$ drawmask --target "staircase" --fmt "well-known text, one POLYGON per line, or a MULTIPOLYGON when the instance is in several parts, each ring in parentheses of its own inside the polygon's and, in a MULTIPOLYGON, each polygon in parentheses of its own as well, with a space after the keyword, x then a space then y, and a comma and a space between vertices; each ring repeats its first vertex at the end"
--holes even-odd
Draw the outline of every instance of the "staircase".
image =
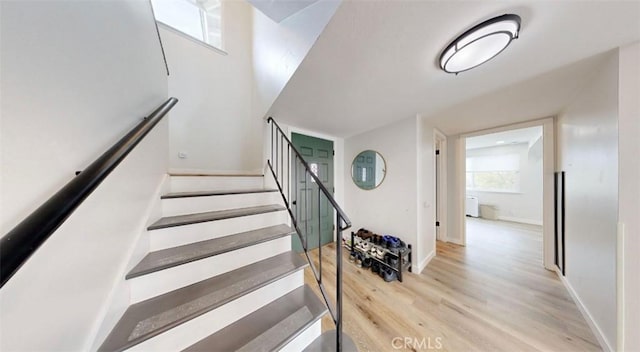
MULTIPOLYGON (((128 299, 129 306, 125 308, 119 299, 113 299, 91 350, 108 351, 140 350, 151 351, 202 350, 209 351, 316 350, 356 351, 355 343, 342 331, 342 261, 340 240, 343 232, 351 226, 349 219, 273 118, 266 119, 271 128, 271 156, 266 163, 272 177, 268 181, 261 175, 220 176, 174 175, 168 179, 168 192, 160 197, 161 218, 153 221, 142 234, 129 262, 135 262, 112 293, 128 299), (318 208, 314 212, 319 218, 323 212, 323 196, 327 210, 335 214, 335 300, 331 299, 323 285, 322 262, 322 246, 318 247, 318 269, 310 258, 309 229, 300 229, 298 217, 309 223, 309 195, 298 204, 298 184, 304 179, 304 193, 317 192, 318 208), (308 265, 317 283, 323 302, 304 283, 304 270, 308 265), (321 316, 330 314, 336 329, 321 334, 321 316), (299 236, 306 257, 292 252, 290 235, 299 236), (298 216, 303 208, 306 215, 298 216)), ((4 286, 179 101, 172 96, 164 102, 0 239, 0 289, 4 286)), ((74 336, 75 331, 66 329, 61 339, 74 336)), ((88 285, 78 285, 92 293, 101 292, 88 285)), ((318 221, 318 234, 324 229, 318 221)), ((77 287, 68 285, 66 292, 77 287)), ((25 339, 38 340, 24 334, 25 339)))
POLYGON ((273 351, 301 351, 321 335, 320 318, 328 311, 326 306, 304 283, 303 269, 309 265, 304 257, 291 251, 291 235, 296 233, 290 226, 290 220, 279 191, 274 188, 266 187, 263 175, 226 176, 186 176, 174 175, 169 178, 170 192, 161 197, 162 217, 148 227, 149 252, 125 276, 130 288, 130 305, 100 347, 100 351, 144 350, 149 351, 273 351))

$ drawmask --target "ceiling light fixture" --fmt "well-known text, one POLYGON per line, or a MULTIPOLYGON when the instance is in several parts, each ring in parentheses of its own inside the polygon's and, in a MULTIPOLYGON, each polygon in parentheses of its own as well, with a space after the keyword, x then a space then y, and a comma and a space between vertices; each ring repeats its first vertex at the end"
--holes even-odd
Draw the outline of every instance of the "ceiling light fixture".
POLYGON ((512 14, 506 14, 485 21, 471 28, 458 37, 446 47, 440 57, 440 66, 445 72, 458 74, 478 66, 488 61, 500 53, 510 44, 513 39, 517 39, 519 35, 521 19, 518 15, 512 14))

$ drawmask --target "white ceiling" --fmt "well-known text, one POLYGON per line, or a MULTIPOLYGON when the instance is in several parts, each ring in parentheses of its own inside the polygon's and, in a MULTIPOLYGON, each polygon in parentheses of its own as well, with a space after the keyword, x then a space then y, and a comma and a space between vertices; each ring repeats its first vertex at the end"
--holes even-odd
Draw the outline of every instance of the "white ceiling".
POLYGON ((304 128, 337 136, 346 137, 420 114, 448 134, 467 132, 513 122, 549 116, 559 112, 605 58, 593 56, 640 39, 640 1, 614 2, 570 1, 351 1, 345 0, 270 110, 270 115, 279 120, 304 128), (458 35, 470 27, 488 18, 505 13, 516 13, 522 17, 521 36, 500 55, 482 66, 456 76, 442 72, 436 63, 441 50, 458 35), (478 117, 477 111, 486 112, 478 117))
POLYGON ((505 145, 526 143, 530 145, 533 144, 536 140, 542 136, 542 126, 535 126, 537 127, 532 127, 506 131, 466 138, 466 149, 475 149, 505 145))
POLYGON ((290 16, 318 1, 319 0, 249 0, 247 1, 267 16, 276 22, 280 22, 290 16))

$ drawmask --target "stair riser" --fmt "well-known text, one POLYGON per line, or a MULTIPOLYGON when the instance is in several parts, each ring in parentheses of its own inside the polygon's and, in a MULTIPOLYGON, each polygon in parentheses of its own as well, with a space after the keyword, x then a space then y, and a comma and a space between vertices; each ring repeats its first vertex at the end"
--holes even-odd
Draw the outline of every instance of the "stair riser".
POLYGON ((191 243, 220 237, 270 226, 290 223, 287 211, 280 211, 254 215, 186 225, 166 228, 148 231, 150 239, 150 251, 154 251, 191 243))
POLYGON ((304 281, 303 271, 300 270, 253 292, 243 296, 192 320, 188 321, 131 348, 126 351, 176 351, 184 349, 190 346, 214 332, 219 330, 295 289, 303 285, 304 281))
POLYGON ((199 260, 130 279, 130 286, 131 302, 136 303, 165 293, 224 273, 291 250, 291 236, 286 236, 277 239, 199 260))
POLYGON ((279 192, 265 192, 258 193, 196 197, 162 199, 162 204, 163 216, 184 215, 194 213, 258 206, 273 204, 282 204, 282 198, 279 192))
POLYGON ((320 319, 306 329, 295 338, 283 347, 279 352, 298 352, 302 351, 309 345, 318 337, 322 334, 322 320, 320 319))
POLYGON ((170 181, 170 188, 171 192, 188 192, 212 190, 244 189, 255 188, 262 188, 264 185, 264 177, 260 176, 252 177, 213 176, 171 176, 170 181))

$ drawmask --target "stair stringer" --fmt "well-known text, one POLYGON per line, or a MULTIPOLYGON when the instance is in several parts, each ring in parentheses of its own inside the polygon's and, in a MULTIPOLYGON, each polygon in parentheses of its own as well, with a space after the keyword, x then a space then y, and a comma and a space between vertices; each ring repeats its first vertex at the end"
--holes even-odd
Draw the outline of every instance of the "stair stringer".
POLYGON ((100 314, 96 320, 92 333, 89 337, 88 341, 92 341, 90 350, 95 351, 99 348, 101 343, 105 339, 129 306, 131 297, 130 288, 130 283, 125 280, 125 276, 135 265, 139 261, 144 257, 149 250, 150 244, 149 232, 145 229, 152 223, 154 219, 161 216, 162 212, 162 205, 160 197, 169 191, 169 175, 165 174, 153 194, 153 198, 149 200, 148 206, 145 216, 146 221, 140 231, 136 240, 132 241, 132 245, 127 256, 130 259, 121 263, 119 271, 120 275, 117 276, 112 289, 106 297, 100 314))

